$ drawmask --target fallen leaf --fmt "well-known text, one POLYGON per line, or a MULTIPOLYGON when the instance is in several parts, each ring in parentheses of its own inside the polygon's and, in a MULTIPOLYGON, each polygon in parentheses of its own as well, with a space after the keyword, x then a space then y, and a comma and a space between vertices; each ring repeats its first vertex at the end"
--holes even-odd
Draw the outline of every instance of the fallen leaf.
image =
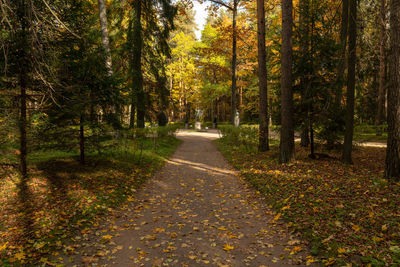
POLYGON ((224 244, 223 248, 224 250, 229 252, 229 251, 234 249, 234 246, 233 246, 229 244, 224 244))

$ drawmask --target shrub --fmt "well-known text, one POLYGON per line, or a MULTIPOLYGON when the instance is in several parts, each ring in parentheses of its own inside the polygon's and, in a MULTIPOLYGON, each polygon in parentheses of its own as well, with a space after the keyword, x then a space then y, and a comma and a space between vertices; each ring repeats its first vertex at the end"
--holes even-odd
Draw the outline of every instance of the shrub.
POLYGON ((243 147, 247 151, 253 151, 257 150, 258 142, 258 126, 245 126, 237 127, 230 125, 224 125, 219 127, 220 132, 224 141, 225 142, 235 147, 243 147))

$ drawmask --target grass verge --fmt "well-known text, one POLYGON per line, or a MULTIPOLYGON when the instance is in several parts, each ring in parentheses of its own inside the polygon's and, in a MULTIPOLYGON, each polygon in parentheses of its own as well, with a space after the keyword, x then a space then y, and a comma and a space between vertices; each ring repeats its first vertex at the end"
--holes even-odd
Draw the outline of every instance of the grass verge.
POLYGON ((84 167, 77 162, 77 155, 58 152, 42 152, 37 154, 29 167, 30 176, 27 189, 18 190, 19 176, 10 172, 0 180, 0 266, 33 266, 50 264, 46 257, 54 251, 67 248, 65 244, 76 231, 82 231, 98 223, 99 219, 110 213, 135 194, 136 189, 164 164, 165 160, 174 152, 180 141, 174 137, 168 136, 157 140, 157 147, 151 137, 140 144, 140 148, 125 140, 101 154, 92 154, 87 156, 87 163, 84 167))
POLYGON ((379 148, 356 147, 353 156, 354 165, 349 166, 340 163, 340 152, 331 152, 329 158, 317 160, 308 159, 308 151, 300 147, 296 147, 296 160, 290 164, 278 165, 279 149, 278 145, 273 144, 270 151, 264 153, 250 152, 223 138, 215 141, 221 152, 241 173, 253 186, 263 194, 270 205, 276 211, 276 215, 286 220, 293 230, 302 233, 305 239, 309 240, 311 253, 319 258, 323 265, 354 266, 400 266, 400 183, 394 184, 382 179, 385 159, 385 149, 379 148))

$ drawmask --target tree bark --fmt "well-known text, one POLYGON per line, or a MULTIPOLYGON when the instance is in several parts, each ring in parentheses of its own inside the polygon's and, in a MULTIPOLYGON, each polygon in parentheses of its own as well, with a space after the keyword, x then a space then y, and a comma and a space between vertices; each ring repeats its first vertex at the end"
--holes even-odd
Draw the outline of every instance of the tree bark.
POLYGON ((142 48, 143 46, 141 17, 142 11, 142 0, 135 0, 134 3, 134 7, 135 13, 133 31, 133 44, 132 67, 133 65, 132 76, 133 82, 132 84, 133 94, 136 98, 137 118, 137 128, 144 128, 145 124, 145 95, 143 89, 143 85, 142 62, 142 48))
POLYGON ((309 13, 309 0, 301 0, 299 4, 300 8, 299 23, 300 27, 299 28, 300 32, 299 36, 300 40, 300 52, 302 56, 301 59, 301 64, 306 71, 303 74, 300 78, 301 107, 302 111, 301 134, 301 141, 300 143, 302 147, 308 147, 310 142, 308 122, 308 106, 307 101, 309 96, 308 91, 308 81, 309 69, 306 65, 310 64, 309 59, 309 27, 308 23, 309 13))
POLYGON ((385 99, 386 92, 385 91, 385 82, 386 54, 386 26, 385 28, 386 22, 386 0, 380 0, 380 16, 379 20, 380 36, 380 50, 379 63, 380 61, 379 68, 379 80, 378 103, 378 109, 376 121, 376 125, 380 125, 384 122, 385 99))
POLYGON ((134 123, 136 111, 136 107, 133 103, 136 101, 132 100, 131 102, 132 102, 131 106, 130 107, 130 113, 129 128, 134 128, 134 123))
POLYGON ((79 136, 80 144, 80 164, 84 165, 85 163, 85 143, 84 126, 84 117, 83 112, 80 116, 80 132, 79 136))
POLYGON ((349 0, 342 0, 342 10, 341 23, 340 40, 341 44, 340 55, 337 67, 338 71, 337 77, 335 97, 335 109, 338 111, 340 108, 342 96, 342 90, 344 81, 345 63, 347 43, 348 32, 349 22, 349 0))
POLYGON ((292 0, 282 0, 282 39, 281 66, 282 70, 281 79, 281 123, 280 154, 279 163, 289 163, 294 157, 294 133, 293 104, 292 81, 292 31, 293 19, 292 15, 293 5, 292 0))
POLYGON ((258 151, 263 152, 269 150, 268 130, 268 103, 267 80, 266 55, 265 27, 265 13, 264 0, 257 0, 257 10, 258 42, 258 64, 259 86, 259 93, 260 97, 259 104, 259 118, 260 122, 259 127, 259 142, 258 151))
POLYGON ((400 0, 390 0, 390 42, 389 77, 390 81, 388 89, 388 112, 387 116, 388 128, 388 136, 386 156, 386 160, 385 177, 390 180, 396 181, 396 182, 400 181, 400 0))
POLYGON ((113 75, 112 64, 112 59, 110 46, 108 30, 107 16, 105 3, 104 0, 98 0, 99 15, 100 19, 100 23, 102 35, 102 43, 105 54, 105 64, 108 75, 111 76, 113 75))
POLYGON ((232 72, 232 77, 231 98, 231 122, 233 126, 234 124, 237 109, 236 106, 236 98, 237 98, 236 94, 237 90, 236 85, 236 76, 237 54, 237 9, 238 1, 234 0, 232 12, 233 14, 232 28, 233 26, 232 45, 232 60, 231 64, 232 72))
POLYGON ((17 33, 18 46, 18 62, 17 62, 19 70, 18 78, 20 94, 19 124, 20 142, 20 149, 19 158, 20 162, 21 184, 20 183, 21 188, 26 187, 27 179, 27 163, 26 159, 27 155, 27 138, 26 134, 27 118, 27 99, 28 77, 27 69, 29 68, 30 62, 28 58, 28 52, 29 48, 28 39, 30 25, 28 15, 28 7, 31 1, 26 2, 26 0, 18 0, 17 5, 17 13, 18 21, 20 25, 20 29, 17 33))
POLYGON ((350 0, 349 35, 349 40, 348 73, 347 88, 346 119, 346 126, 344 140, 343 152, 342 157, 342 161, 347 164, 352 164, 352 149, 354 122, 354 110, 355 88, 355 78, 356 56, 356 48, 357 26, 357 0, 350 0))

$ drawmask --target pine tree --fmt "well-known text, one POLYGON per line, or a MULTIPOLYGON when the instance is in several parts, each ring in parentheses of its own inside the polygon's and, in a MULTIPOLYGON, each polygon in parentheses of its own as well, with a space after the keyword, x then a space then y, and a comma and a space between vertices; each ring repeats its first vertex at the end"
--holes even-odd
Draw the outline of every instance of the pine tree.
POLYGON ((386 160, 385 177, 390 180, 396 181, 400 181, 400 131, 399 133, 400 125, 400 46, 399 48, 400 40, 400 0, 391 0, 390 3, 390 55, 389 59, 390 67, 389 69, 390 73, 390 81, 388 89, 388 114, 387 118, 388 126, 388 136, 386 156, 386 160))
POLYGON ((293 5, 292 0, 282 0, 282 46, 281 59, 282 63, 281 84, 281 125, 280 152, 280 156, 279 161, 282 163, 289 163, 294 157, 294 133, 293 104, 292 81, 292 28, 293 22, 292 13, 293 5))
POLYGON ((267 79, 266 56, 265 33, 265 9, 263 0, 257 0, 257 14, 258 36, 258 67, 260 104, 259 105, 259 117, 260 121, 259 130, 259 151, 265 151, 269 150, 268 121, 268 102, 267 79))
MULTIPOLYGON (((146 104, 146 95, 143 88, 143 54, 148 53, 150 64, 150 70, 161 87, 159 91, 161 99, 165 99, 166 91, 165 76, 165 70, 162 70, 160 75, 157 65, 159 66, 158 60, 160 60, 159 56, 162 54, 169 57, 169 50, 168 43, 169 35, 174 27, 173 20, 176 13, 176 7, 172 4, 170 0, 154 0, 150 1, 136 0, 132 2, 134 12, 132 22, 132 57, 131 61, 132 91, 132 106, 136 106, 137 116, 137 128, 144 128, 145 124, 146 104), (148 45, 152 43, 156 45, 148 45), (156 53, 153 52, 155 49, 156 53)), ((131 114, 131 124, 134 117, 131 114)))
POLYGON ((352 153, 353 139, 354 123, 355 81, 356 55, 357 21, 357 0, 350 0, 349 27, 349 45, 348 68, 348 74, 346 100, 346 126, 343 149, 342 161, 347 164, 352 164, 352 153))

